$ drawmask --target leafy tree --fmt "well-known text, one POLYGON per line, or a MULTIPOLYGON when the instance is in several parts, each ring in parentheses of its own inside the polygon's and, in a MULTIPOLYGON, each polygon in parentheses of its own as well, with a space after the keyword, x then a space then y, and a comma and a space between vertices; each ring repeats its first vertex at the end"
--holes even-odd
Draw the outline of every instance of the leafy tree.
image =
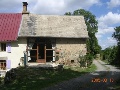
POLYGON ((120 26, 117 27, 113 29, 115 30, 115 31, 112 36, 113 37, 117 40, 119 46, 120 44, 120 26))
POLYGON ((89 37, 89 39, 87 41, 87 51, 94 56, 99 53, 100 53, 101 49, 102 48, 98 45, 98 41, 95 35, 96 32, 97 34, 98 30, 98 24, 97 26, 98 23, 96 19, 95 14, 94 16, 91 12, 87 11, 83 10, 85 9, 77 9, 79 10, 75 10, 72 14, 71 12, 66 12, 65 15, 76 15, 74 16, 78 15, 76 16, 81 15, 83 15, 85 20, 86 26, 87 24, 87 29, 89 37))
POLYGON ((112 38, 113 36, 117 41, 118 46, 117 44, 117 46, 109 47, 102 51, 103 60, 109 60, 107 61, 111 64, 118 65, 120 66, 120 26, 117 27, 113 29, 116 31, 112 34, 112 38))
POLYGON ((70 12, 66 12, 65 15, 72 15, 72 13, 70 12))
POLYGON ((117 55, 118 46, 111 46, 113 47, 109 47, 104 50, 103 51, 102 57, 104 57, 101 59, 106 60, 111 64, 115 64, 116 55, 117 55))
POLYGON ((118 47, 116 57, 114 61, 116 63, 120 65, 120 26, 117 27, 113 29, 115 30, 115 31, 112 36, 113 37, 117 40, 118 47))

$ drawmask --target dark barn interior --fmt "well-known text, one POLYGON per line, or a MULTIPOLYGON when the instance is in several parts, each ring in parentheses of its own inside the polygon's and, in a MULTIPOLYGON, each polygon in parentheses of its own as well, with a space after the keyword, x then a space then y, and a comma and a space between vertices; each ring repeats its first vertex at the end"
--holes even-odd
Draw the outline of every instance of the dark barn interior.
POLYGON ((28 62, 36 62, 37 59, 42 60, 45 60, 47 62, 51 62, 53 58, 53 54, 52 45, 50 39, 42 38, 36 38, 36 39, 33 45, 32 50, 30 50, 30 54, 31 60, 28 62), (39 58, 37 58, 37 57, 38 57, 39 58))

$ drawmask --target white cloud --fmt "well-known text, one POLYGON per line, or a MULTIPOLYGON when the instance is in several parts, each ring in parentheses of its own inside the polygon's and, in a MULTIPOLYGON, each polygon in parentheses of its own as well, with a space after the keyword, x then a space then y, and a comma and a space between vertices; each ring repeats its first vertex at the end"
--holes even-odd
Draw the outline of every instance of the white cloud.
POLYGON ((107 2, 108 8, 112 8, 120 6, 120 0, 110 0, 110 2, 107 2))
POLYGON ((98 18, 98 34, 97 32, 96 36, 98 39, 100 46, 101 44, 102 49, 105 49, 106 47, 116 45, 117 41, 116 43, 116 40, 111 37, 113 32, 114 32, 114 29, 117 24, 119 25, 120 23, 120 14, 116 13, 108 12, 107 14, 98 18))
POLYGON ((22 11, 22 6, 23 4, 21 3, 27 1, 29 5, 28 4, 28 9, 33 8, 36 2, 33 0, 0 0, 0 13, 19 13, 17 12, 21 13, 22 11))
POLYGON ((107 37, 107 39, 110 45, 111 44, 116 44, 118 42, 112 37, 107 37))
POLYGON ((114 32, 114 27, 108 27, 102 28, 104 27, 99 27, 98 29, 98 33, 96 34, 104 34, 114 32))
POLYGON ((1 0, 0 3, 0 12, 22 12, 22 2, 25 1, 23 2, 27 1, 29 5, 28 6, 28 10, 32 13, 47 14, 58 14, 63 15, 64 13, 69 11, 72 12, 75 10, 83 8, 85 9, 89 9, 91 6, 96 4, 96 5, 100 4, 100 0, 89 0, 89 3, 88 0, 34 0, 36 1, 32 0, 11 0, 13 1, 9 0, 1 0))
POLYGON ((108 14, 104 16, 102 16, 98 19, 99 21, 99 25, 111 25, 115 24, 120 23, 120 14, 116 13, 108 12, 108 14))
POLYGON ((110 46, 112 46, 117 45, 117 41, 112 37, 107 37, 104 39, 100 39, 98 40, 100 45, 101 45, 102 49, 104 49, 110 46))
POLYGON ((88 9, 93 5, 95 4, 99 4, 101 2, 98 0, 89 0, 89 3, 88 0, 39 0, 33 9, 34 14, 35 13, 44 14, 58 14, 62 15, 66 13, 64 12, 69 12, 67 11, 73 12, 73 11, 81 8, 88 9))
POLYGON ((118 24, 120 24, 120 14, 116 13, 108 12, 106 15, 102 16, 99 18, 98 19, 98 31, 97 35, 99 38, 103 36, 100 35, 111 33, 115 32, 114 31, 115 26, 113 25, 118 24))
POLYGON ((64 1, 65 0, 58 0, 60 1, 56 0, 39 0, 33 8, 33 12, 35 13, 44 14, 60 14, 61 12, 62 10, 63 12, 63 8, 64 9, 66 5, 64 1), (58 4, 58 2, 59 2, 59 3, 58 4))

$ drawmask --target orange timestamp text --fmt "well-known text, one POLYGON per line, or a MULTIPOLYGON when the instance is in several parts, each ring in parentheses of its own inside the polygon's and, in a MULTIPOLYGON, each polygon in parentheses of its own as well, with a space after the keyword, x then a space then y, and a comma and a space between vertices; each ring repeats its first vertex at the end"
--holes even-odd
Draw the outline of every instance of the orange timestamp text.
POLYGON ((107 79, 109 78, 94 78, 90 81, 93 82, 97 83, 101 82, 105 82, 103 83, 110 82, 114 82, 114 79, 112 78, 107 79))

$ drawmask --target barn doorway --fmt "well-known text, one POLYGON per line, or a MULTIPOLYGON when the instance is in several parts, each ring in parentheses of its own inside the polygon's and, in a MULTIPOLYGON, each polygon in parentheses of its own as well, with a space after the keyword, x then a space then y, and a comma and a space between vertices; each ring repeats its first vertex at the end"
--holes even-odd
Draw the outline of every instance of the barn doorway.
POLYGON ((42 63, 51 62, 53 59, 53 52, 51 40, 47 38, 36 38, 31 50, 30 49, 30 54, 31 60, 28 62, 35 62, 42 63))

